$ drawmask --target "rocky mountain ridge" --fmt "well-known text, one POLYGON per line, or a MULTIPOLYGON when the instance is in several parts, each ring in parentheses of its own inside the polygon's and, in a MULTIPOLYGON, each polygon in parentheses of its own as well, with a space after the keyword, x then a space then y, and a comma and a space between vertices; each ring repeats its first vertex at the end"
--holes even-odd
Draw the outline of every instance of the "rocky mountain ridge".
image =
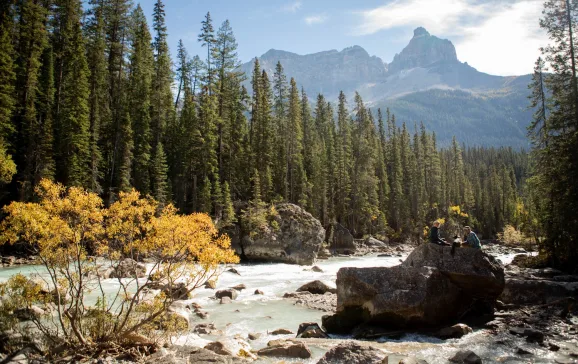
MULTIPOLYGON (((388 64, 378 57, 372 56, 360 46, 349 47, 339 51, 333 50, 304 55, 272 49, 259 58, 261 68, 272 77, 277 62, 281 62, 288 78, 294 77, 299 85, 304 88, 313 103, 318 93, 322 93, 329 101, 336 101, 340 91, 344 92, 350 101, 356 91, 360 93, 366 103, 373 109, 389 107, 399 120, 411 124, 423 122, 429 130, 436 131, 441 145, 447 145, 455 134, 459 141, 474 145, 509 146, 527 148, 526 128, 531 119, 532 111, 527 109, 527 88, 531 75, 505 77, 486 74, 459 60, 455 47, 450 40, 438 38, 422 27, 417 27, 408 45, 388 64), (477 132, 475 138, 469 137, 473 131, 477 132)), ((242 64, 241 68, 249 77, 253 69, 253 62, 242 64)), ((245 85, 250 89, 250 76, 245 85)))

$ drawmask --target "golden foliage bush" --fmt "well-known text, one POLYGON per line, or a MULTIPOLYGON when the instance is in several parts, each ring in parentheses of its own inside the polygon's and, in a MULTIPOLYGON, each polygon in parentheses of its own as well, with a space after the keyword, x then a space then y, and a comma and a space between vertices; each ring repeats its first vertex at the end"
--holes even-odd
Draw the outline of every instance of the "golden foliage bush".
POLYGON ((41 313, 35 307, 43 307, 44 314, 32 315, 32 323, 41 333, 49 347, 64 346, 70 351, 130 347, 151 347, 187 327, 167 310, 177 298, 169 293, 178 290, 187 294, 219 276, 223 264, 238 263, 238 258, 230 248, 230 239, 226 236, 220 236, 211 219, 205 214, 180 215, 171 204, 159 211, 159 204, 151 198, 143 198, 135 191, 120 194, 119 199, 108 208, 104 207, 102 200, 95 194, 76 187, 67 188, 44 179, 37 189, 39 203, 14 202, 4 208, 6 217, 0 226, 0 243, 27 242, 33 246, 46 271, 43 281, 37 283, 19 274, 0 286, 0 293, 4 298, 0 304, 0 320, 5 325, 14 325, 14 315, 10 314, 17 308, 41 313), (149 263, 144 277, 138 275, 135 269, 126 271, 124 277, 115 278, 119 288, 113 293, 105 293, 103 271, 121 271, 128 261, 128 267, 146 257, 149 263), (162 293, 154 295, 151 289, 152 284, 162 288, 162 293), (97 297, 95 304, 88 304, 88 296, 97 297))

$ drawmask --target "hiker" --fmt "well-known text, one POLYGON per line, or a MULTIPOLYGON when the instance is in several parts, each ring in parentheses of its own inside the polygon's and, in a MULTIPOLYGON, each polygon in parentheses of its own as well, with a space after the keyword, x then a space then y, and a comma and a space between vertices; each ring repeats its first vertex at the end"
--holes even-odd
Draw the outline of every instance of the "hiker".
POLYGON ((479 239, 476 234, 472 231, 471 227, 467 226, 464 229, 465 237, 464 241, 463 246, 477 249, 481 249, 481 244, 479 239))
POLYGON ((444 239, 440 237, 439 226, 440 228, 440 223, 439 221, 435 221, 432 226, 430 232, 430 243, 436 244, 438 245, 449 246, 452 244, 447 243, 444 239))

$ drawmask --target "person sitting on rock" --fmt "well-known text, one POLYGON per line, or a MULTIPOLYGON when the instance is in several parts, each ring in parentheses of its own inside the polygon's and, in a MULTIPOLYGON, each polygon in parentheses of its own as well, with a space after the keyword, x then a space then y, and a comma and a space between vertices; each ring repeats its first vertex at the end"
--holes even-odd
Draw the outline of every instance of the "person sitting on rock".
POLYGON ((447 243, 444 239, 440 237, 439 226, 440 228, 440 222, 436 220, 430 230, 430 242, 434 244, 446 246, 450 246, 452 244, 447 243))
POLYGON ((477 249, 481 249, 481 244, 479 239, 476 234, 472 231, 471 227, 467 226, 465 228, 464 226, 465 240, 462 246, 464 246, 477 249))

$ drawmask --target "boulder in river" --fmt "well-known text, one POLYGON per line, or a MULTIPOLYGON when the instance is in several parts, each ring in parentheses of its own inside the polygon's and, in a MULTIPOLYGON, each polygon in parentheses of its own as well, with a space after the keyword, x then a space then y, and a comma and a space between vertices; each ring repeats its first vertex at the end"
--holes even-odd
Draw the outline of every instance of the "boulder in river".
POLYGON ((268 345, 267 347, 260 350, 256 353, 260 356, 269 357, 282 357, 295 358, 306 359, 310 358, 312 354, 308 347, 304 343, 298 342, 284 341, 286 342, 278 342, 273 345, 268 345))
POLYGON ((386 354, 380 350, 370 346, 363 346, 355 342, 344 342, 332 348, 316 363, 319 364, 341 364, 346 363, 369 364, 381 364, 386 354))
POLYGON ((275 205, 276 214, 272 215, 268 223, 257 231, 246 232, 240 242, 243 256, 249 260, 255 260, 305 265, 312 265, 317 258, 317 254, 322 246, 325 234, 325 230, 317 219, 297 205, 285 203, 275 205))
POLYGON ((578 300, 578 282, 560 282, 551 280, 518 278, 507 278, 505 288, 499 299, 506 304, 545 304, 571 297, 578 300))
POLYGON ((134 260, 130 258, 126 258, 119 262, 119 263, 114 269, 114 271, 110 274, 110 278, 142 278, 146 276, 146 268, 144 264, 139 263, 134 260))
POLYGON ((467 248, 457 249, 454 255, 450 254, 451 248, 428 244, 424 244, 413 251, 403 264, 394 267, 356 268, 341 268, 337 275, 337 314, 323 317, 323 325, 328 332, 346 334, 360 324, 369 324, 389 328, 414 328, 433 327, 454 322, 472 307, 476 301, 495 301, 504 285, 504 273, 501 264, 491 257, 481 251, 467 248))
POLYGON ((279 329, 275 330, 270 333, 272 335, 286 335, 293 334, 295 333, 290 330, 281 328, 282 329, 279 329))
POLYGON ((324 294, 328 292, 332 293, 336 293, 338 291, 334 288, 331 288, 326 284, 321 281, 317 280, 315 280, 304 285, 297 289, 297 292, 309 292, 313 294, 324 294))
POLYGON ((491 298, 495 299, 499 297, 503 290, 505 285, 504 266, 492 256, 485 253, 481 249, 463 248, 456 249, 454 254, 451 253, 451 248, 428 243, 417 247, 406 259, 403 263, 404 266, 411 267, 420 267, 425 266, 437 268, 440 272, 451 280, 456 285, 466 293, 473 297, 491 298))
POLYGON ((449 359, 450 362, 462 364, 482 364, 482 361, 480 357, 472 351, 468 350, 463 350, 465 351, 460 351, 456 353, 453 357, 449 359))
POLYGON ((355 253, 357 249, 357 245, 355 244, 353 236, 347 228, 338 223, 334 223, 331 227, 333 229, 332 234, 332 241, 330 241, 330 249, 340 254, 346 254, 350 255, 355 253))
POLYGON ((438 331, 435 335, 437 337, 443 339, 460 338, 468 334, 473 332, 472 328, 467 325, 463 324, 457 324, 450 327, 443 328, 438 331))
POLYGON ((299 338, 323 338, 327 339, 329 337, 325 331, 321 329, 317 323, 313 322, 303 323, 299 326, 296 337, 299 338))
POLYGON ((218 299, 220 299, 224 297, 228 297, 232 300, 235 300, 238 296, 238 291, 234 289, 227 289, 225 290, 221 290, 216 292, 215 297, 218 299))

